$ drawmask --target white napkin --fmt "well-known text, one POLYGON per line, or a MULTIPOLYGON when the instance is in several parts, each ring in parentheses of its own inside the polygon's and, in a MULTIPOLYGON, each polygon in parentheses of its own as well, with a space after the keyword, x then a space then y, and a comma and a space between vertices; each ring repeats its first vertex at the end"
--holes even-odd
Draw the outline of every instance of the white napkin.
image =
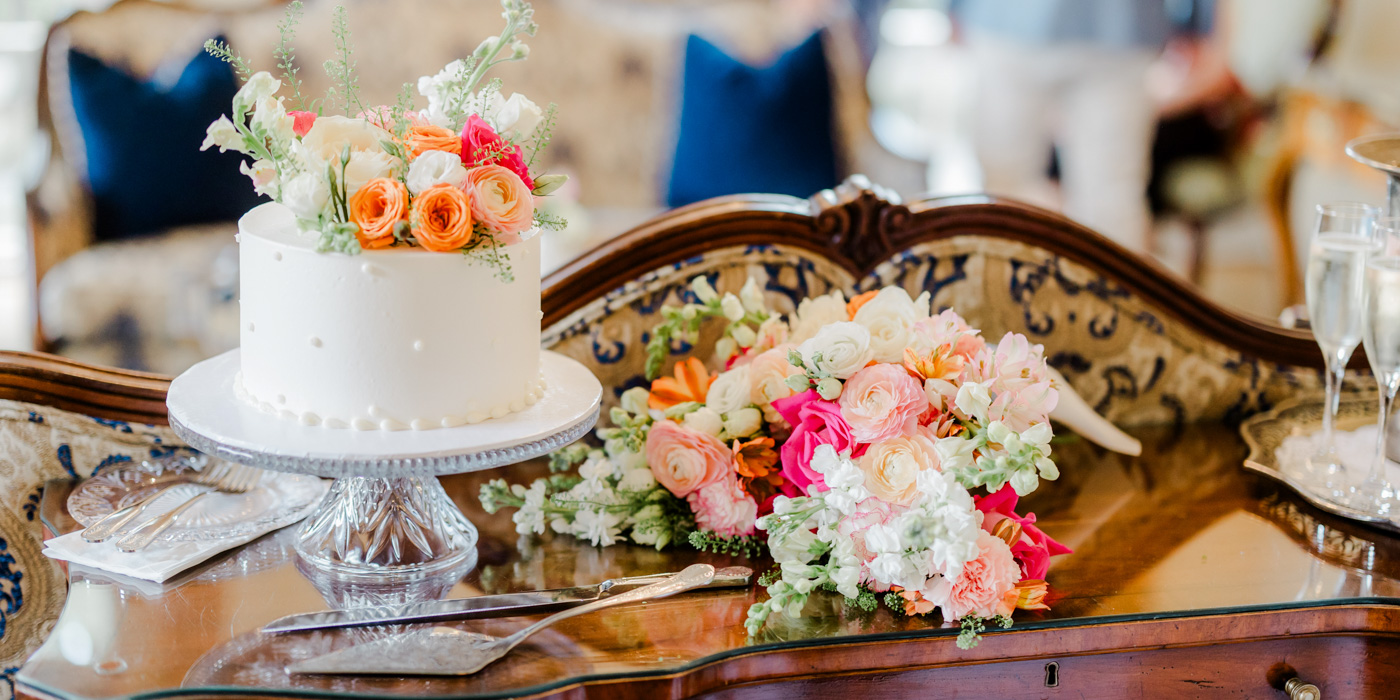
MULTIPOLYGON (((186 570, 219 554, 252 541, 278 528, 270 527, 243 536, 196 541, 155 542, 136 552, 123 552, 116 547, 117 536, 100 543, 91 543, 82 539, 81 530, 47 540, 43 553, 52 558, 135 578, 157 582, 163 582, 186 570)), ((302 509, 295 522, 300 522, 319 506, 321 498, 317 497, 302 509)), ((323 487, 328 487, 329 482, 323 481, 323 487)))

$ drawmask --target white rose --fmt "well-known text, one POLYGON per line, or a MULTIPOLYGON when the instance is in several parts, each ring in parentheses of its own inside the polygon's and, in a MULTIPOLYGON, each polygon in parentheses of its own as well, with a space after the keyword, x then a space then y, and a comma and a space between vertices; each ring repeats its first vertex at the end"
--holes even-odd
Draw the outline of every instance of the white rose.
POLYGON ((627 471, 618 484, 618 489, 625 491, 640 492, 649 491, 656 487, 657 483, 651 470, 644 467, 627 471))
POLYGON ((230 120, 227 116, 222 116, 209 125, 206 132, 206 138, 201 147, 201 151, 217 146, 222 153, 231 150, 246 153, 244 136, 230 120))
POLYGON ((741 366, 722 374, 712 383, 708 391, 706 405, 711 409, 720 414, 728 414, 751 405, 748 366, 741 366))
POLYGON ((543 112, 537 105, 520 93, 513 93, 510 98, 499 104, 487 118, 494 124, 498 133, 509 138, 513 135, 515 141, 529 137, 543 121, 543 112))
POLYGON ((285 143, 295 138, 294 119, 283 107, 282 98, 275 98, 269 96, 258 99, 250 122, 255 133, 263 133, 278 142, 285 143))
POLYGON ((406 177, 408 190, 416 195, 428 188, 438 184, 449 184, 459 189, 463 187, 467 180, 467 170, 462 164, 460 156, 449 152, 433 150, 424 152, 414 159, 410 166, 406 177))
POLYGON ((762 427, 763 415, 759 409, 751 407, 745 407, 732 412, 727 415, 723 423, 723 431, 732 437, 748 437, 753 435, 762 427))
POLYGON ((344 170, 344 184, 347 197, 351 196, 372 179, 393 176, 396 159, 382 151, 367 151, 352 151, 350 159, 344 170))
POLYGON ((789 341, 796 343, 801 343, 813 337, 825 325, 849 320, 846 308, 846 300, 839 290, 827 295, 802 300, 792 320, 789 341))
POLYGON ((266 71, 259 71, 251 76, 247 81, 237 92, 234 97, 233 104, 236 112, 245 112, 252 105, 264 98, 275 94, 280 88, 281 82, 266 71))
POLYGON ((310 172, 303 172, 289 179, 281 189, 281 202, 286 206, 300 219, 317 219, 323 212, 329 200, 329 191, 324 176, 310 172))
POLYGON ((852 320, 867 328, 871 335, 871 345, 877 362, 897 363, 902 360, 904 349, 910 345, 912 329, 914 324, 929 317, 927 295, 921 295, 918 302, 912 300, 904 289, 899 287, 885 287, 859 309, 852 320))
POLYGON ((363 119, 332 115, 319 117, 300 141, 306 155, 320 159, 323 168, 326 162, 339 162, 343 150, 346 145, 350 146, 352 153, 361 151, 382 152, 382 140, 388 137, 387 132, 363 119))
POLYGON ((681 424, 688 429, 714 436, 718 436, 722 429, 723 423, 719 414, 707 407, 703 407, 685 415, 681 424))
POLYGON ((873 357, 870 332, 863 326, 853 322, 843 321, 825 325, 810 339, 802 343, 797 350, 808 366, 826 372, 839 379, 847 379, 866 366, 873 357))

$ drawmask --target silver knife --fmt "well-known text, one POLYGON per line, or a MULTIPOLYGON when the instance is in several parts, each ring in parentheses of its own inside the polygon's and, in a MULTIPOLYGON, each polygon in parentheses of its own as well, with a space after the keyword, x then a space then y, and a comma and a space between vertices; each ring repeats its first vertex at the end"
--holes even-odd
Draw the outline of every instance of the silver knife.
MULTIPOLYGON (((261 628, 262 633, 277 633, 398 623, 413 623, 452 620, 477 619, 548 613, 580 605, 656 582, 675 574, 662 573, 652 575, 612 579, 591 586, 491 595, 389 606, 379 606, 299 614, 282 617, 261 628)), ((748 586, 752 577, 752 569, 745 567, 726 567, 716 571, 713 580, 703 588, 723 588, 748 586)))

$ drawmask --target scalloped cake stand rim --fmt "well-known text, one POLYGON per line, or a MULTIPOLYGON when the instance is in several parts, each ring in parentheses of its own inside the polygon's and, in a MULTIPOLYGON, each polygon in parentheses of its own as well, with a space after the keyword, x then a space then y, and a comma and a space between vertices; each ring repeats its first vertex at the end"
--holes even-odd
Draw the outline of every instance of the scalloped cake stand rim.
POLYGON ((541 369, 547 385, 544 394, 532 407, 503 417, 469 425, 428 430, 368 431, 303 425, 263 411, 235 397, 233 385, 239 369, 239 351, 235 349, 196 364, 173 381, 166 399, 171 427, 189 446, 211 455, 265 469, 330 477, 424 477, 484 470, 531 459, 573 442, 587 433, 598 421, 602 391, 600 382, 582 363, 548 350, 541 352, 541 369))

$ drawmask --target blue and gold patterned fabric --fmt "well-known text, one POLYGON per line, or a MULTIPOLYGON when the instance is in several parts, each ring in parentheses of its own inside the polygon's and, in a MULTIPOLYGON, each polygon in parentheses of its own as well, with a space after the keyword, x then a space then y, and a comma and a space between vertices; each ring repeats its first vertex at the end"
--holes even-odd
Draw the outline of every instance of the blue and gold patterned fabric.
POLYGON ((0 399, 0 519, 0 699, 11 696, 13 674, 48 635, 62 607, 67 585, 58 564, 42 555, 39 507, 43 485, 51 479, 82 479, 119 464, 180 454, 188 450, 168 429, 93 418, 56 409, 0 399))

